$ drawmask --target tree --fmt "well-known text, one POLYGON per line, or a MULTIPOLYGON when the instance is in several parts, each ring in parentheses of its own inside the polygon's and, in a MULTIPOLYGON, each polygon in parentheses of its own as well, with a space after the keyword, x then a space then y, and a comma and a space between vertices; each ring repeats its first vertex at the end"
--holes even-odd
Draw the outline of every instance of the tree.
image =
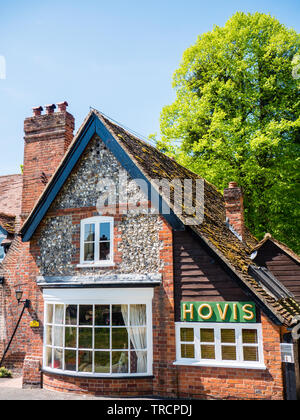
POLYGON ((182 63, 174 75, 173 86, 176 90, 177 97, 174 103, 163 108, 161 116, 161 127, 162 139, 156 142, 159 149, 174 157, 182 164, 212 182, 221 190, 227 186, 229 181, 237 181, 244 189, 246 224, 259 239, 267 231, 296 251, 300 251, 299 207, 300 131, 300 97, 298 70, 293 67, 298 65, 299 35, 293 30, 287 28, 272 16, 259 13, 247 14, 238 12, 222 27, 215 26, 212 31, 201 35, 195 44, 184 52, 182 63))

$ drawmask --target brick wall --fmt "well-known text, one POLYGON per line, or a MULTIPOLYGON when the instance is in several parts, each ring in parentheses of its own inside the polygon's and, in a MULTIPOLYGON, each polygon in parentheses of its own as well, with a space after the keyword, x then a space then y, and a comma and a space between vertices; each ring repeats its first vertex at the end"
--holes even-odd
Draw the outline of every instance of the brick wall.
POLYGON ((23 292, 22 300, 28 299, 32 302, 30 308, 25 310, 17 332, 4 361, 4 366, 9 368, 13 367, 19 369, 23 367, 25 356, 28 358, 41 358, 41 351, 43 332, 43 302, 41 298, 41 292, 36 284, 37 266, 30 252, 30 248, 28 243, 24 244, 18 237, 14 239, 3 264, 4 272, 4 283, 2 287, 2 291, 5 302, 3 310, 3 314, 5 323, 5 344, 6 346, 11 337, 22 310, 23 304, 18 304, 15 295, 15 291, 20 288, 23 292), (37 319, 40 321, 40 328, 30 328, 30 322, 37 319))
POLYGON ((209 399, 215 398, 219 399, 269 399, 280 400, 284 398, 283 378, 281 364, 280 341, 280 328, 271 323, 266 316, 262 314, 262 322, 264 353, 265 363, 267 370, 237 369, 206 367, 194 367, 178 366, 178 378, 179 396, 183 398, 188 398, 195 397, 209 399))
POLYGON ((64 375, 54 375, 46 373, 43 376, 43 387, 48 390, 66 392, 71 392, 81 394, 105 395, 114 396, 130 397, 138 395, 141 396, 152 396, 152 378, 126 378, 122 379, 118 378, 114 379, 96 379, 62 376, 64 375))

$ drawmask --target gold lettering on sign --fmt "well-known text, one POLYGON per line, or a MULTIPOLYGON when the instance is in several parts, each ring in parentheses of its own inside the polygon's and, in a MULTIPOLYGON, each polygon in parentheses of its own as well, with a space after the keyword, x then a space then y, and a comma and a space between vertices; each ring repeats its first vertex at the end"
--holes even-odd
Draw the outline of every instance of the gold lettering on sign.
POLYGON ((249 315, 244 315, 243 318, 248 321, 253 320, 254 316, 254 313, 251 311, 246 308, 248 308, 253 309, 253 305, 249 304, 245 304, 247 305, 244 305, 242 309, 243 309, 244 312, 248 314, 249 315))
POLYGON ((202 304, 198 309, 198 313, 201 318, 205 320, 207 320, 211 318, 213 314, 213 310, 209 304, 202 304), (209 309, 209 313, 207 315, 203 315, 202 312, 202 311, 204 308, 208 308, 209 309))
POLYGON ((224 312, 223 312, 221 307, 220 304, 217 304, 217 306, 220 316, 221 320, 225 321, 227 314, 229 306, 229 305, 227 302, 224 307, 224 312))
POLYGON ((237 321, 238 317, 237 308, 237 304, 233 304, 233 312, 234 320, 237 321))
POLYGON ((190 308, 189 310, 185 307, 188 305, 184 304, 183 305, 183 319, 186 320, 186 314, 190 313, 190 319, 193 320, 193 309, 194 305, 192 304, 190 304, 190 308))

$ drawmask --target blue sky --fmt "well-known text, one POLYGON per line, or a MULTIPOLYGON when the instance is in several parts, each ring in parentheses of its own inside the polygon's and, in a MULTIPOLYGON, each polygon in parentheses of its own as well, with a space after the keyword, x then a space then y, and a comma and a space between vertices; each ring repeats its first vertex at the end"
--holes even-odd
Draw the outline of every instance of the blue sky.
POLYGON ((69 110, 75 117, 77 129, 92 106, 146 136, 159 130, 159 118, 162 107, 174 100, 175 94, 172 88, 172 74, 178 67, 185 49, 195 43, 198 35, 212 29, 214 24, 222 26, 237 11, 270 13, 286 25, 300 31, 300 0, 249 0, 244 1, 224 0, 205 1, 201 0, 153 0, 149 1, 123 0, 106 1, 98 0, 46 0, 13 0, 0 3, 0 55, 6 58, 6 80, 0 80, 0 175, 17 173, 23 158, 23 119, 31 115, 31 107, 68 100, 69 110))

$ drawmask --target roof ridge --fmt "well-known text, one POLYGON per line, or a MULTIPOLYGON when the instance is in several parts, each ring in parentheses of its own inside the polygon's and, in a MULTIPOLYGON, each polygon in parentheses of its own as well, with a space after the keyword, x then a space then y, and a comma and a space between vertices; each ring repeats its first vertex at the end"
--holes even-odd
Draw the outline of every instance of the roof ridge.
POLYGON ((115 121, 108 116, 93 108, 95 114, 105 121, 106 120, 107 120, 113 125, 121 129, 126 132, 126 134, 133 137, 140 142, 144 144, 148 147, 150 147, 171 161, 174 162, 197 177, 197 178, 205 180, 205 182, 212 186, 218 193, 222 195, 222 194, 217 188, 217 187, 205 178, 199 174, 180 164, 176 159, 172 158, 158 149, 154 146, 142 139, 136 136, 136 134, 130 132, 128 128, 126 128, 115 121))

